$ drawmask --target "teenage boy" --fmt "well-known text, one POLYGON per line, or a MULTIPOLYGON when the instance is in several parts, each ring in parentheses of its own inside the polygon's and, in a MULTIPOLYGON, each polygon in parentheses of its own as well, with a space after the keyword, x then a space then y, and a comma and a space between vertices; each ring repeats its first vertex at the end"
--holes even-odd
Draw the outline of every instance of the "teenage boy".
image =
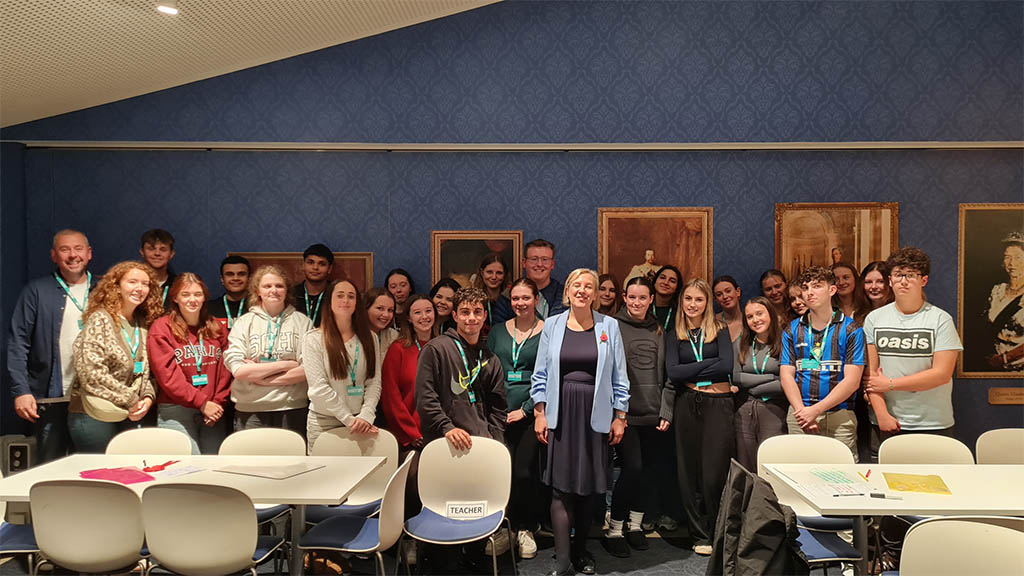
POLYGON ((15 306, 8 339, 7 364, 15 410, 18 417, 32 423, 32 433, 37 443, 37 463, 43 463, 68 455, 70 440, 67 425, 67 395, 75 375, 72 359, 72 344, 82 329, 82 313, 86 308, 92 284, 91 273, 86 270, 93 254, 86 236, 78 231, 66 229, 54 235, 50 256, 57 269, 53 274, 32 281, 23 289, 15 306))
POLYGON ((230 330, 238 318, 246 312, 246 303, 248 292, 249 277, 251 273, 251 267, 249 262, 246 258, 236 255, 232 255, 223 259, 220 265, 220 280, 226 292, 220 298, 208 301, 207 306, 208 313, 219 321, 226 330, 230 330))
POLYGON ((962 346, 952 318, 948 313, 926 301, 923 288, 927 285, 930 271, 930 259, 926 253, 915 247, 905 247, 888 257, 889 277, 895 298, 893 302, 871 312, 865 320, 864 328, 868 359, 868 372, 865 386, 873 413, 869 414, 871 425, 870 455, 873 462, 877 462, 878 448, 882 441, 893 435, 911 433, 926 433, 953 436, 952 378, 957 358, 962 346))
POLYGON ((292 294, 296 308, 311 319, 314 327, 320 327, 321 306, 330 306, 329 295, 325 303, 324 292, 333 271, 334 255, 326 245, 318 243, 310 246, 303 252, 303 266, 304 282, 295 287, 292 294))
POLYGON ((857 421, 853 411, 855 395, 860 383, 865 362, 864 335, 862 328, 840 310, 832 308, 832 297, 837 291, 835 277, 831 269, 813 266, 804 270, 800 278, 809 312, 793 321, 784 329, 780 365, 780 379, 790 407, 787 417, 789 434, 822 434, 838 439, 849 447, 856 462, 858 457, 857 440, 857 421))
MULTIPOLYGON (((555 245, 543 239, 536 239, 526 244, 522 266, 524 276, 532 280, 536 284, 541 296, 538 300, 536 308, 537 315, 542 319, 546 319, 566 310, 562 303, 563 285, 551 276, 555 263, 555 245)), ((492 326, 514 317, 514 312, 506 299, 499 299, 495 307, 492 326)))
POLYGON ((170 270, 169 265, 175 254, 174 247, 174 238, 168 231, 161 229, 150 229, 143 233, 140 240, 140 254, 145 262, 154 270, 164 307, 169 309, 168 294, 176 275, 170 270))

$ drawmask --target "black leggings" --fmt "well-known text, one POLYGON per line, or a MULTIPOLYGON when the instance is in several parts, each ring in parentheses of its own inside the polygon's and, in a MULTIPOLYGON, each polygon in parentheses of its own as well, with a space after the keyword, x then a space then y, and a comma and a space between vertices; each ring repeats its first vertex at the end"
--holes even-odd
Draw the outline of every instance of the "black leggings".
POLYGON ((735 452, 734 402, 732 393, 706 393, 684 388, 676 399, 673 421, 675 430, 678 455, 678 472, 683 508, 688 522, 691 538, 695 541, 709 541, 714 531, 722 491, 725 485, 731 459, 735 452))
POLYGON ((512 457, 512 466, 513 482, 511 488, 509 511, 509 517, 515 529, 534 530, 540 517, 540 507, 541 499, 538 453, 539 442, 534 431, 534 421, 531 417, 507 425, 504 437, 512 457))
POLYGON ((629 425, 626 429, 622 439, 615 449, 621 468, 621 473, 613 491, 611 506, 611 518, 615 520, 625 520, 629 511, 645 512, 650 508, 649 503, 656 493, 656 466, 657 458, 656 451, 659 444, 657 435, 669 433, 657 431, 655 426, 629 425))
POLYGON ((562 573, 568 569, 571 558, 581 556, 586 549, 586 541, 591 523, 594 504, 601 495, 589 495, 585 496, 564 493, 552 488, 551 515, 552 529, 555 540, 556 570, 562 573), (575 528, 575 534, 570 543, 570 528, 575 528))

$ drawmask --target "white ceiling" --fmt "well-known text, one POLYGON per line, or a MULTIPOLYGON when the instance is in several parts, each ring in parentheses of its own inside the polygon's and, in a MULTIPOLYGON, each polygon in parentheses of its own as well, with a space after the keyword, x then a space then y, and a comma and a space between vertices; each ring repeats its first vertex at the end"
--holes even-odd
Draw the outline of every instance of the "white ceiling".
POLYGON ((178 0, 179 14, 173 17, 156 11, 157 0, 0 0, 0 126, 7 126, 103 104, 209 78, 488 5, 500 0, 178 0))

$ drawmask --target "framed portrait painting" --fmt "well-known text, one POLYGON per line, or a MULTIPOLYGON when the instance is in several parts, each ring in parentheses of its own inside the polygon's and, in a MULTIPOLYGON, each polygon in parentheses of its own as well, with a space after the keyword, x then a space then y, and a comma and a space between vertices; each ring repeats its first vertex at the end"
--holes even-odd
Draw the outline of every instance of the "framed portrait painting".
MULTIPOLYGON (((372 287, 373 279, 373 252, 334 252, 334 261, 332 273, 328 281, 344 279, 351 281, 362 293, 372 287)), ((297 284, 304 281, 302 252, 229 252, 228 256, 235 255, 242 256, 249 260, 253 272, 262 265, 274 265, 279 267, 286 273, 293 284, 297 284)))
POLYGON ((964 349, 957 370, 957 376, 967 378, 1024 378, 1024 203, 1000 204, 959 204, 958 278, 958 325, 964 349))
POLYGON ((872 261, 885 260, 898 246, 898 203, 869 202, 863 203, 775 203, 775 267, 783 272, 788 279, 796 278, 805 268, 812 266, 830 266, 839 262, 850 264, 859 272, 872 261))
POLYGON ((652 280, 659 267, 670 264, 680 268, 684 283, 695 276, 710 280, 713 276, 713 207, 672 207, 650 208, 646 207, 624 208, 598 208, 598 273, 613 273, 622 284, 633 277, 643 275, 652 280))
POLYGON ((482 231, 478 230, 431 231, 431 285, 445 277, 451 277, 463 286, 469 286, 479 267, 482 260, 491 253, 500 255, 509 278, 516 276, 516 271, 521 267, 522 249, 522 230, 482 231))

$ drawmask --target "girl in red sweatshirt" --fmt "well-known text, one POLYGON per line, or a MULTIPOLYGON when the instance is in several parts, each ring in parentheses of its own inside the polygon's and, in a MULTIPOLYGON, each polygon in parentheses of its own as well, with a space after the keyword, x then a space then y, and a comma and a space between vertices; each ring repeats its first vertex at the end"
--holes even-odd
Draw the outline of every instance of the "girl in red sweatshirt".
POLYGON ((208 288, 196 274, 186 273, 178 276, 169 290, 169 312, 154 322, 148 334, 147 344, 152 373, 157 383, 158 426, 182 431, 192 439, 192 454, 216 454, 227 432, 227 421, 223 418, 225 405, 230 393, 231 374, 224 365, 223 352, 227 345, 227 333, 216 320, 208 314, 205 303, 209 296, 208 288))

